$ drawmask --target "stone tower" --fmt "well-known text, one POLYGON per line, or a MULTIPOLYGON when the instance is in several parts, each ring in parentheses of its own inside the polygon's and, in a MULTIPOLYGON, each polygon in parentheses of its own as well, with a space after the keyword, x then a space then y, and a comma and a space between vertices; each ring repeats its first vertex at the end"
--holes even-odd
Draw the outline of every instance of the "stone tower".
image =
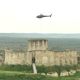
MULTIPOLYGON (((32 61, 33 71, 36 75, 37 74, 36 63, 36 51, 40 51, 44 51, 48 49, 48 41, 44 39, 37 39, 39 40, 35 39, 37 40, 29 40, 28 43, 28 52, 32 53, 32 61)), ((39 52, 37 52, 37 53, 38 53, 39 52)))
POLYGON ((36 39, 34 40, 29 40, 28 43, 28 51, 34 51, 43 50, 47 50, 48 48, 48 41, 44 39, 37 39, 39 40, 36 39))
POLYGON ((30 55, 32 60, 30 61, 33 63, 37 62, 36 61, 36 56, 40 51, 42 53, 48 49, 48 41, 44 39, 32 39, 34 40, 29 40, 28 43, 28 50, 27 51, 29 52, 28 57, 30 55))

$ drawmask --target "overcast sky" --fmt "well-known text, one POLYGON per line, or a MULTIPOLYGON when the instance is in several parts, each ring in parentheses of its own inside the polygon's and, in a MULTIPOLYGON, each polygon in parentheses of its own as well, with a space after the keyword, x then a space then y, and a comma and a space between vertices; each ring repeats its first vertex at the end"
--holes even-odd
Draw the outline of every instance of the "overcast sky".
POLYGON ((17 33, 34 33, 32 32, 39 33, 80 33, 80 0, 0 0, 0 33, 5 32, 12 33, 16 32, 17 33), (37 19, 36 16, 40 14, 48 15, 52 14, 52 15, 51 19, 50 17, 46 17, 41 19, 37 19))

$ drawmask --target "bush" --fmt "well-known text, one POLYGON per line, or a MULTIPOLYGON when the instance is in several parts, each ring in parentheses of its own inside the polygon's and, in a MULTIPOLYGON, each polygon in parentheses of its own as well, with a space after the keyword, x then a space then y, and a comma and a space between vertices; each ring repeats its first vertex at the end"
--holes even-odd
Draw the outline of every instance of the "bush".
POLYGON ((26 65, 1 65, 0 68, 0 70, 9 71, 23 71, 28 72, 32 72, 32 66, 26 65))

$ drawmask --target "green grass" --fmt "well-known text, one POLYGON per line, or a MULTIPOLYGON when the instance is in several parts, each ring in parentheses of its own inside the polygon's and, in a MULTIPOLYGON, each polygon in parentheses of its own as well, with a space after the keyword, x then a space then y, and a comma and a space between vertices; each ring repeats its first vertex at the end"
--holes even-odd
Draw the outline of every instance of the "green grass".
POLYGON ((14 71, 0 71, 0 80, 79 80, 80 78, 80 72, 77 72, 74 76, 64 77, 54 77, 44 76, 39 74, 35 75, 31 73, 22 72, 14 71))
POLYGON ((1 65, 0 68, 0 70, 7 71, 17 71, 30 73, 32 72, 32 66, 26 65, 1 65))
MULTIPOLYGON (((76 67, 75 65, 71 66, 68 65, 64 66, 56 66, 58 65, 52 66, 45 66, 41 65, 43 66, 37 66, 37 69, 38 73, 42 73, 55 72, 60 72, 65 70, 68 71, 71 69, 74 69, 75 71, 76 67)), ((7 71, 18 71, 23 72, 32 73, 33 72, 32 67, 33 66, 27 65, 1 65, 0 68, 0 70, 7 71)))
MULTIPOLYGON (((35 75, 32 73, 32 66, 22 65, 4 65, 0 66, 0 80, 78 80, 79 77, 80 79, 80 72, 77 72, 74 76, 64 77, 56 77, 58 78, 54 77, 52 77, 45 75, 47 76, 43 76, 39 74, 35 75)), ((47 72, 56 70, 57 69, 56 65, 55 68, 51 67, 46 66, 48 67, 42 66, 37 66, 38 73, 42 73, 43 72, 47 73, 47 72)))

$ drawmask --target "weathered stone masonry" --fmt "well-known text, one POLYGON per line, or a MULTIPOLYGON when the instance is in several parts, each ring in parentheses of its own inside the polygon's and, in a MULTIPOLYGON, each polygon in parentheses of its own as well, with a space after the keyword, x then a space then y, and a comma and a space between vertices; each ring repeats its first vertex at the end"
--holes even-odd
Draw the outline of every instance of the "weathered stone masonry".
POLYGON ((52 51, 48 50, 48 40, 42 39, 38 39, 34 40, 29 40, 28 43, 28 48, 26 53, 15 53, 10 50, 6 50, 5 53, 5 57, 4 64, 12 64, 17 65, 15 64, 25 65, 23 64, 28 65, 32 65, 33 59, 34 57, 35 61, 35 64, 38 65, 43 65, 47 66, 56 65, 70 65, 77 64, 77 52, 76 51, 72 51, 68 50, 62 52, 56 51, 52 51))

